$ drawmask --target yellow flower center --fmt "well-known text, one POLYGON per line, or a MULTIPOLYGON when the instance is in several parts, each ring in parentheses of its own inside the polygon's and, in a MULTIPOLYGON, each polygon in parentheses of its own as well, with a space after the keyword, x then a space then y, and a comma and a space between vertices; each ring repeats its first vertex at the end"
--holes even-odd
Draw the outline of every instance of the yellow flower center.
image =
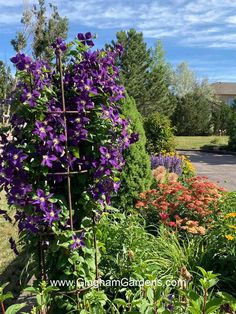
POLYGON ((17 155, 19 154, 15 154, 13 157, 14 160, 17 160, 19 156, 17 155))

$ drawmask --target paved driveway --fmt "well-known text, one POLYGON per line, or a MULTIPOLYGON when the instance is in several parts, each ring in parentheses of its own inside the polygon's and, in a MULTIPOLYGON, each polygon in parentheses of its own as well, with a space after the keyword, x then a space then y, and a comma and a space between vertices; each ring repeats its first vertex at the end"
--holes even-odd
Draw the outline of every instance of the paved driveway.
POLYGON ((236 191, 236 155, 227 155, 215 153, 185 151, 180 152, 190 157, 191 162, 193 163, 197 170, 198 175, 202 175, 207 176, 213 181, 224 187, 230 191, 236 191))

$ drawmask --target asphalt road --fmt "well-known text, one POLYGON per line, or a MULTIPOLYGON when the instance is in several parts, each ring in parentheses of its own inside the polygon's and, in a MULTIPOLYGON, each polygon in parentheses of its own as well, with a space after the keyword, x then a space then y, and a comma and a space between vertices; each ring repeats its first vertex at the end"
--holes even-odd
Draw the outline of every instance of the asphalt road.
POLYGON ((228 190, 229 191, 236 191, 236 155, 232 155, 213 153, 186 151, 180 153, 189 156, 191 161, 197 170, 197 174, 209 177, 209 179, 228 190))

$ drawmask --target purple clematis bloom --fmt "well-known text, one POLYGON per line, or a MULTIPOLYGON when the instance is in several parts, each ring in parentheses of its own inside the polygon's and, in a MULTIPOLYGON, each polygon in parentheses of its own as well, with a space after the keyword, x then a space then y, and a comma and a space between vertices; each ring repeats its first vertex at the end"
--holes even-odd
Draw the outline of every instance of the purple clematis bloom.
POLYGON ((52 164, 53 166, 52 162, 57 160, 57 157, 54 155, 43 155, 42 158, 43 156, 42 160, 41 165, 46 166, 50 168, 52 168, 52 164))
POLYGON ((51 226, 54 221, 58 221, 59 220, 59 216, 60 210, 56 209, 55 205, 53 204, 51 204, 50 208, 46 211, 44 213, 44 221, 48 223, 51 226))
POLYGON ((14 63, 15 64, 17 69, 20 70, 24 70, 29 69, 32 62, 32 59, 24 54, 22 52, 22 54, 20 53, 16 53, 18 54, 14 57, 10 59, 12 63, 14 63))
POLYGON ((110 164, 111 165, 116 169, 120 169, 119 158, 119 152, 116 150, 108 150, 108 148, 103 146, 102 145, 99 149, 99 150, 101 154, 101 164, 104 165, 110 164))
POLYGON ((54 195, 52 194, 46 194, 43 190, 38 188, 36 191, 36 196, 32 203, 33 204, 39 204, 40 208, 40 209, 45 210, 46 210, 48 206, 48 203, 49 199, 54 195))
POLYGON ((48 147, 52 148, 54 150, 59 153, 63 153, 65 149, 65 142, 66 138, 64 134, 61 134, 58 136, 54 134, 50 133, 50 140, 47 141, 48 147))
POLYGON ((27 159, 28 156, 25 154, 20 150, 18 150, 14 148, 10 152, 9 160, 11 164, 12 164, 16 167, 20 168, 22 166, 22 162, 26 159, 27 159))
POLYGON ((43 140, 47 137, 47 132, 49 132, 53 130, 54 129, 50 126, 45 124, 45 123, 38 121, 37 120, 35 124, 36 128, 33 132, 33 133, 38 135, 42 141, 43 140))
POLYGON ((85 36, 83 33, 78 33, 77 37, 81 42, 82 43, 85 45, 87 45, 91 47, 95 45, 94 44, 92 40, 91 41, 92 37, 92 36, 91 32, 87 32, 86 34, 85 32, 85 36))
POLYGON ((57 38, 55 42, 52 45, 52 46, 54 49, 57 55, 58 54, 61 52, 62 52, 66 51, 67 47, 65 43, 62 38, 57 38))
POLYGON ((70 244, 70 249, 74 250, 84 246, 85 245, 84 241, 85 235, 84 237, 84 232, 82 232, 79 238, 77 235, 73 235, 72 237, 72 241, 73 241, 71 245, 70 244))

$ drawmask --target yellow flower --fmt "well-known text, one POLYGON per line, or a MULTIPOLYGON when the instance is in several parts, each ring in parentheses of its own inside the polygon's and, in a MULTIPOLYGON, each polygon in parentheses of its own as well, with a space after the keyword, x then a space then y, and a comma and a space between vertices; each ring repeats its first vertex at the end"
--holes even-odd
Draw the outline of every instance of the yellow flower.
POLYGON ((236 212, 233 212, 226 214, 224 218, 227 219, 225 218, 236 217, 236 212))
POLYGON ((230 235, 225 235, 225 238, 230 241, 234 240, 234 236, 230 235))

